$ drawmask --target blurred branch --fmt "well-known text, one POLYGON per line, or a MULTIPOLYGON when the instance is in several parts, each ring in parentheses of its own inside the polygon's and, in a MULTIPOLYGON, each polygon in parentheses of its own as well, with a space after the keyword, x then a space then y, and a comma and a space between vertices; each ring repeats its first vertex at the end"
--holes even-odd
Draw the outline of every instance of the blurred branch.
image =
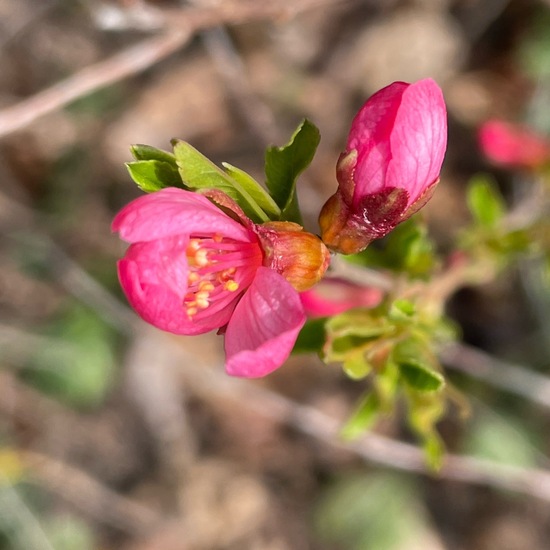
POLYGON ((526 398, 545 407, 550 408, 550 378, 495 358, 484 352, 462 343, 455 343, 444 348, 440 353, 440 358, 447 367, 464 373, 475 378, 485 381, 493 386, 526 398))
MULTIPOLYGON (((423 451, 412 445, 398 441, 373 433, 369 433, 357 441, 347 442, 340 438, 341 421, 310 406, 300 404, 249 382, 224 377, 221 372, 204 374, 207 369, 193 365, 187 382, 198 390, 202 396, 208 399, 224 397, 252 410, 256 414, 270 417, 293 427, 300 432, 306 434, 335 447, 353 452, 366 461, 405 471, 414 472, 439 478, 464 482, 509 490, 550 502, 550 472, 540 469, 533 469, 511 466, 472 457, 447 454, 441 471, 435 474, 426 467, 423 451)), ((186 368, 190 368, 191 362, 186 362, 186 368)))
POLYGON ((168 33, 144 41, 121 52, 106 60, 90 66, 60 82, 12 106, 0 111, 0 137, 25 127, 41 116, 61 108, 75 100, 107 85, 112 84, 149 67, 175 51, 185 44, 191 35, 188 31, 183 30, 168 33))
POLYGON ((74 505, 94 519, 135 536, 148 533, 161 524, 163 518, 154 511, 139 503, 125 497, 111 490, 83 471, 59 460, 38 452, 37 451, 19 451, 22 462, 28 469, 29 478, 74 505))
POLYGON ((329 274, 335 277, 338 277, 359 285, 376 288, 385 291, 392 291, 395 287, 395 278, 385 273, 354 264, 347 261, 337 254, 332 254, 329 274))
POLYGON ((0 111, 0 137, 25 127, 41 116, 58 109, 98 89, 121 80, 144 70, 181 48, 197 32, 222 25, 229 25, 262 20, 290 18, 304 11, 340 0, 303 0, 295 3, 286 2, 266 3, 255 2, 237 3, 225 3, 215 8, 192 8, 176 10, 163 10, 163 25, 167 30, 158 36, 147 39, 116 54, 110 58, 90 66, 34 95, 0 111))

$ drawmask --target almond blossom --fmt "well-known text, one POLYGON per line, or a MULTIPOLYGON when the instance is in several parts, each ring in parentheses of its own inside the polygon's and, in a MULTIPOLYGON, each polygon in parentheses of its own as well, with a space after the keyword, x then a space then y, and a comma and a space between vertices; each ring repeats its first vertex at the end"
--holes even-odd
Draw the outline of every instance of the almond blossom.
POLYGON ((213 194, 233 214, 232 218, 203 195, 176 188, 167 188, 135 199, 120 211, 113 221, 112 229, 130 244, 123 259, 118 262, 119 280, 130 304, 144 320, 165 331, 185 335, 201 334, 216 329, 225 334, 226 370, 231 375, 247 377, 264 376, 279 367, 287 358, 306 319, 298 291, 310 287, 320 279, 328 265, 328 251, 317 237, 303 231, 299 225, 273 221, 265 226, 253 224, 230 198, 219 192, 213 194), (307 267, 306 272, 296 271, 292 265, 297 262, 307 267))

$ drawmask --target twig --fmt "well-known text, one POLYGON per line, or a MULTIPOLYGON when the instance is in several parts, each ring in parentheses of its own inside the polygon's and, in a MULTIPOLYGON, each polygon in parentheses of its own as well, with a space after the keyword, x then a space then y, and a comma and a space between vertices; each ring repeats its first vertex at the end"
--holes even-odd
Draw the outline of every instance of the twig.
POLYGON ((248 382, 226 378, 203 367, 198 368, 190 362, 186 362, 186 369, 192 369, 187 381, 204 396, 211 399, 213 391, 216 399, 224 397, 253 410, 255 414, 269 417, 292 426, 299 431, 335 447, 353 452, 366 461, 401 470, 452 480, 509 490, 550 502, 550 472, 540 469, 532 469, 505 465, 478 458, 447 454, 442 469, 437 475, 426 468, 423 452, 415 446, 371 433, 354 442, 345 442, 340 437, 341 421, 307 405, 302 405, 275 393, 248 382))
POLYGON ((390 291, 395 288, 395 284, 394 280, 391 276, 375 270, 353 264, 345 260, 340 256, 336 254, 331 256, 330 273, 331 275, 345 279, 356 284, 379 289, 385 291, 390 291))
POLYGON ((0 138, 26 126, 38 118, 98 89, 121 80, 126 77, 144 70, 183 46, 190 37, 190 32, 183 30, 170 32, 144 41, 121 52, 106 60, 90 66, 62 81, 12 106, 0 111, 0 138))
POLYGON ((526 398, 550 409, 550 378, 544 376, 521 367, 495 358, 484 352, 461 343, 454 343, 441 350, 440 358, 447 367, 467 374, 473 377, 487 382, 492 385, 507 391, 526 398))
POLYGON ((61 461, 35 451, 19 451, 21 460, 28 469, 30 478, 77 507, 82 511, 95 519, 132 535, 142 535, 150 532, 161 524, 163 518, 154 511, 139 503, 125 497, 111 490, 83 471, 61 461))
POLYGON ((60 82, 12 106, 0 111, 0 137, 25 127, 38 118, 98 89, 121 80, 146 69, 182 47, 196 32, 221 25, 225 25, 269 19, 292 17, 302 12, 330 2, 326 0, 303 0, 294 4, 271 2, 226 3, 216 8, 169 10, 164 11, 166 32, 160 35, 143 41, 105 60, 90 66, 60 82))

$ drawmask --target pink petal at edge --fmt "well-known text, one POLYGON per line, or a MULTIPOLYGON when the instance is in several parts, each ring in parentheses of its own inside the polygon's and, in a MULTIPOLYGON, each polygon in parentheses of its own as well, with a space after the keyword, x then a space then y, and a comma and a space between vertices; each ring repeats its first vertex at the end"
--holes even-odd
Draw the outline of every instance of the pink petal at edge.
POLYGON ((387 172, 386 187, 402 187, 409 192, 409 206, 423 193, 426 188, 438 179, 446 150, 447 138, 447 120, 446 109, 441 89, 432 79, 425 79, 412 84, 404 91, 391 136, 392 159, 387 172))
POLYGON ((379 192, 385 187, 386 174, 392 154, 390 144, 390 137, 402 98, 409 85, 403 82, 394 82, 374 94, 367 101, 354 118, 349 135, 346 151, 356 149, 358 153, 356 170, 354 179, 356 184, 354 196, 354 201, 359 200, 362 196, 379 192))
POLYGON ((243 241, 251 241, 250 231, 225 214, 207 199, 199 194, 176 188, 166 188, 159 191, 142 196, 126 205, 115 217, 112 224, 112 230, 120 233, 120 237, 127 242, 149 241, 181 234, 209 235, 219 233, 225 237, 243 241))
POLYGON ((291 352, 299 332, 306 321, 306 317, 297 292, 283 277, 271 269, 260 267, 253 282, 236 307, 225 333, 226 370, 229 375, 252 378, 265 376, 282 365, 291 352))

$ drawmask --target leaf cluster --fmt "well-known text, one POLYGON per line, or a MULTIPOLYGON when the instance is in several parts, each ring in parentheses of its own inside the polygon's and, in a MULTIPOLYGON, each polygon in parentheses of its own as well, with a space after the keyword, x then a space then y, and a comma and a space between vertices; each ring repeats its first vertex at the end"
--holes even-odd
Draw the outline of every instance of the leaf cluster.
POLYGON ((265 187, 244 171, 227 163, 222 163, 223 168, 219 167, 188 143, 177 139, 172 140, 173 149, 172 153, 145 145, 135 145, 130 149, 135 160, 126 164, 130 175, 140 189, 146 192, 154 192, 167 187, 175 187, 196 191, 215 189, 223 192, 236 201, 248 217, 257 223, 272 221, 301 221, 296 192, 296 182, 299 175, 305 170, 312 160, 320 140, 319 130, 309 121, 305 119, 299 126, 287 144, 281 147, 272 146, 267 149, 265 160, 265 187))

